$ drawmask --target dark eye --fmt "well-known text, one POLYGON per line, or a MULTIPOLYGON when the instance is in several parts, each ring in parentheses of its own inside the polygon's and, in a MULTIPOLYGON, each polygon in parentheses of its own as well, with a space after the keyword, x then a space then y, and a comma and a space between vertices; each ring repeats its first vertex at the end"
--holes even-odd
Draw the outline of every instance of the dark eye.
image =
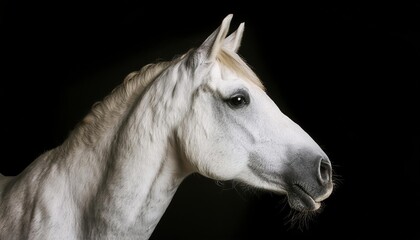
POLYGON ((235 94, 228 99, 227 98, 227 103, 228 103, 230 107, 237 109, 237 108, 241 108, 249 104, 249 97, 247 93, 238 93, 236 94, 235 94))

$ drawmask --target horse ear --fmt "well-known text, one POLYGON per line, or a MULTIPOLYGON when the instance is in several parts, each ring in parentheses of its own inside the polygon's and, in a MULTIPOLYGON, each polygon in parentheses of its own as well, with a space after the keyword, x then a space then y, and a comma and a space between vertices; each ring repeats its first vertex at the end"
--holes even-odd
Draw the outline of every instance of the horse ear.
POLYGON ((204 52, 207 58, 207 60, 211 61, 215 59, 218 53, 224 44, 224 41, 226 37, 229 30, 229 27, 233 14, 228 14, 223 20, 220 26, 202 43, 202 45, 198 48, 199 52, 204 52))
POLYGON ((241 44, 241 42, 244 30, 244 23, 241 23, 236 31, 229 35, 224 41, 223 47, 230 50, 234 52, 237 52, 241 44))

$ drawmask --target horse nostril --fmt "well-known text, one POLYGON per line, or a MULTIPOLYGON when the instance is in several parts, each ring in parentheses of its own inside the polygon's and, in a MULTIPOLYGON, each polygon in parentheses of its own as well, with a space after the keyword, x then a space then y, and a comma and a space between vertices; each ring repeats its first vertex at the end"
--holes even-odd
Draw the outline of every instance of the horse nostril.
POLYGON ((319 172, 319 176, 322 184, 328 183, 332 181, 331 177, 332 173, 332 170, 331 165, 329 161, 324 159, 321 159, 320 163, 319 172))

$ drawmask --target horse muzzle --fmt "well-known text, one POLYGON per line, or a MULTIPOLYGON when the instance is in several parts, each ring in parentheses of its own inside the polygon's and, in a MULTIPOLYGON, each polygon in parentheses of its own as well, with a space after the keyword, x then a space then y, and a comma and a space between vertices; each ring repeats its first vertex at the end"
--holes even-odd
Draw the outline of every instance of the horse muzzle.
POLYGON ((299 154, 297 158, 293 159, 285 176, 285 178, 287 185, 286 189, 288 198, 289 205, 294 209, 300 211, 314 211, 319 209, 322 201, 329 197, 333 190, 332 171, 331 163, 327 157, 316 154, 315 156, 311 154, 299 154))

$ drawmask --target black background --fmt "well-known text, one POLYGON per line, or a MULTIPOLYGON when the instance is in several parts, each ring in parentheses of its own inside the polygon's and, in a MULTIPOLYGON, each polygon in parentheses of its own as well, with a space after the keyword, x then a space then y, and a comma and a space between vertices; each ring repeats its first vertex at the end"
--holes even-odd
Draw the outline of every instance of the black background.
POLYGON ((323 148, 333 162, 339 185, 326 203, 322 212, 310 221, 307 228, 301 230, 287 223, 289 210, 284 201, 284 197, 262 192, 252 193, 235 187, 228 181, 219 187, 214 181, 193 174, 182 184, 151 239, 265 239, 361 237, 397 234, 403 239, 419 238, 420 179, 419 152, 419 81, 420 5, 387 3, 375 4, 342 3, 338 4, 271 3, 234 1, 218 1, 183 3, 175 0, 170 3, 135 1, 0 1, 0 19, 1 143, 0 172, 6 175, 16 175, 41 153, 60 144, 77 123, 89 110, 92 104, 107 95, 129 73, 148 63, 169 59, 198 45, 216 28, 227 14, 233 13, 232 32, 243 20, 246 25, 240 53, 265 83, 268 93, 284 112, 305 129, 323 148))

